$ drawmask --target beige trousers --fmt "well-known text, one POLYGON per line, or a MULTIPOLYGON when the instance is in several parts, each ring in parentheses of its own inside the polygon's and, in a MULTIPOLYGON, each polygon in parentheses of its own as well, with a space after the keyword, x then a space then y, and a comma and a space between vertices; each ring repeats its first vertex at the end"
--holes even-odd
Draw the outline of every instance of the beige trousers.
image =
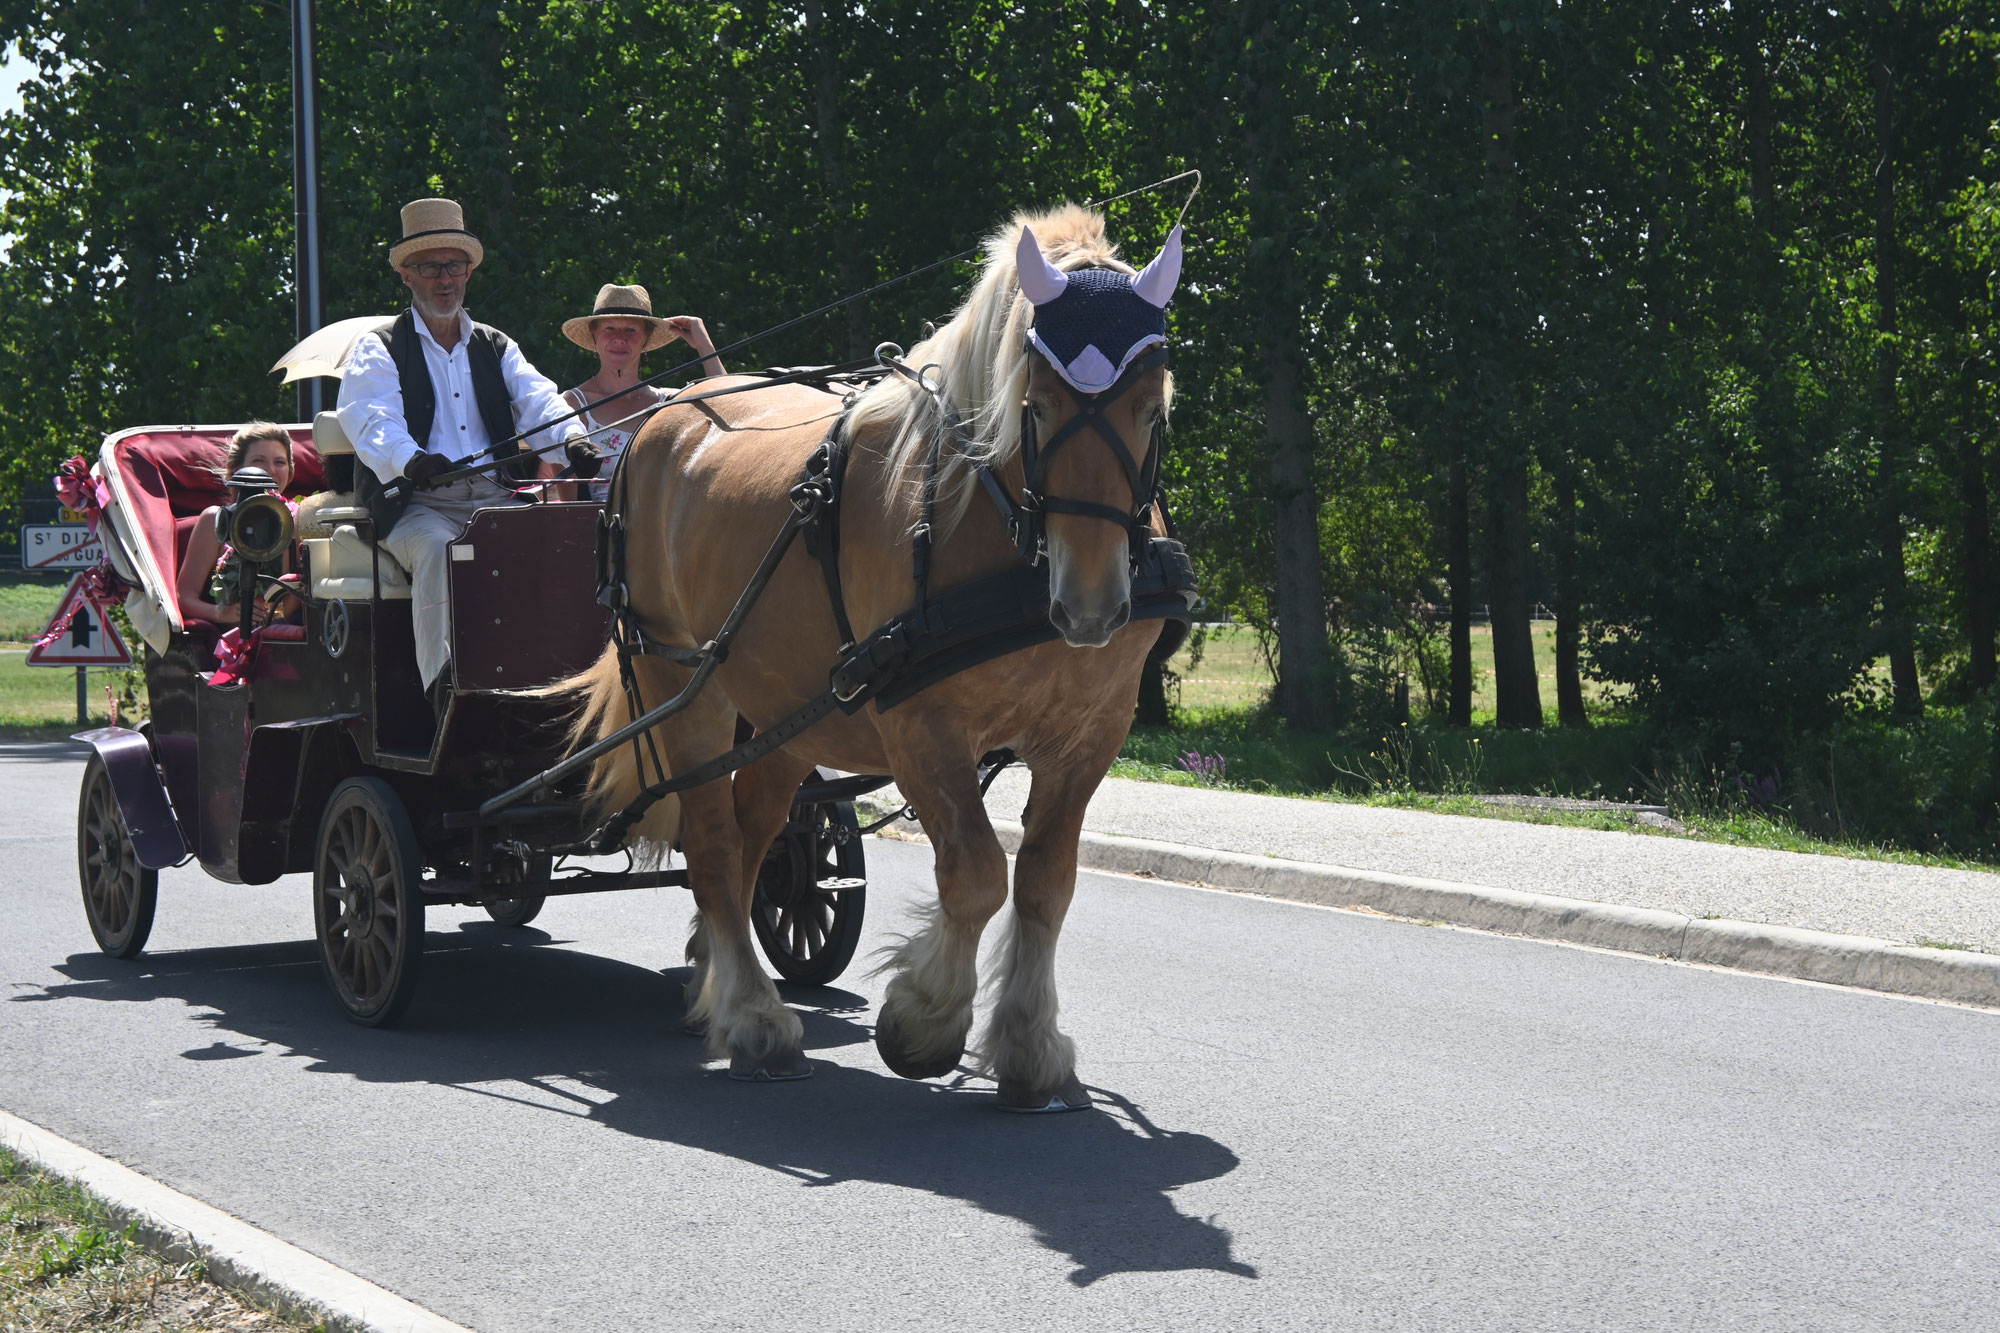
POLYGON ((461 535, 477 510, 513 503, 510 492, 483 476, 454 481, 417 493, 382 544, 410 574, 417 661, 425 688, 429 688, 450 662, 449 545, 461 535))

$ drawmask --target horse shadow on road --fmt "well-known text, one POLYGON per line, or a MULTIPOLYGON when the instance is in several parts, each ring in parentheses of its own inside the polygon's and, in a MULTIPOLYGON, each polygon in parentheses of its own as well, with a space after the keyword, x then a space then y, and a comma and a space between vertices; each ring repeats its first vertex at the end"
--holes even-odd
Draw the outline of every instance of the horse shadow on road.
MULTIPOLYGON (((953 1198, 1030 1226, 1040 1243, 1074 1262, 1068 1281, 1081 1286, 1120 1272, 1208 1270, 1255 1279, 1257 1270, 1235 1258, 1229 1230, 1175 1209, 1169 1191, 1233 1172, 1238 1156, 1211 1136, 1159 1127, 1131 1102, 1098 1088, 1100 1111, 1049 1117, 1008 1116, 993 1109, 990 1083, 963 1075, 948 1083, 921 1083, 819 1060, 815 1079, 793 1085, 744 1085, 706 1067, 699 1041, 682 1033, 684 968, 661 972, 563 948, 542 931, 471 924, 430 933, 417 1002, 396 1030, 365 1030, 344 1021, 331 1004, 311 941, 193 950, 119 962, 94 953, 74 955, 58 968, 69 981, 15 997, 24 1002, 179 1000, 200 1009, 216 1040, 182 1053, 190 1061, 230 1060, 270 1053, 307 1060, 307 1069, 377 1083, 429 1083, 521 1103, 523 1116, 582 1115, 624 1134, 730 1157, 818 1189, 869 1181, 953 1198)), ((871 1042, 865 997, 832 988, 781 987, 804 1021, 808 1053, 871 1042)))

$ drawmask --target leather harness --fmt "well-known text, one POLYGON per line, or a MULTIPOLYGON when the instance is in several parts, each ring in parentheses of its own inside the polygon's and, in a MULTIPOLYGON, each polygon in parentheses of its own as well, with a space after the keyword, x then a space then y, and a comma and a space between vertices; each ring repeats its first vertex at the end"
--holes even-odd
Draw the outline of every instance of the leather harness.
MULTIPOLYGON (((1024 489, 1017 500, 988 465, 978 464, 978 476, 1016 543, 1020 564, 932 595, 927 587, 938 476, 947 434, 965 446, 964 426, 933 385, 885 346, 877 352, 880 374, 901 374, 932 394, 944 419, 926 454, 921 517, 911 542, 915 605, 863 637, 855 635, 846 610, 839 569, 841 499, 850 451, 847 427, 853 394, 791 490, 792 512, 714 638, 694 650, 667 645, 647 634, 631 606, 625 579, 624 462, 621 454, 600 526, 597 547, 599 600, 614 612, 613 637, 632 721, 534 780, 483 805, 482 817, 544 792, 575 766, 630 741, 643 783, 641 793, 575 850, 601 853, 619 848, 630 826, 661 798, 720 778, 783 746, 836 709, 851 715, 871 702, 886 711, 948 676, 1060 636, 1051 622, 1045 516, 1065 513, 1115 522, 1129 531, 1132 566, 1130 619, 1165 622, 1149 656, 1161 661, 1176 651, 1188 633, 1196 597, 1193 565, 1180 541, 1151 534, 1152 510, 1161 503, 1158 479, 1165 428, 1157 426, 1143 467, 1102 415, 1146 371, 1167 364, 1164 347, 1137 360, 1116 383, 1097 395, 1070 391, 1082 410, 1037 449, 1031 413, 1023 407, 1024 489), (735 634, 796 537, 804 532, 809 553, 819 561, 842 647, 825 691, 792 714, 715 758, 678 775, 668 774, 651 734, 653 727, 691 702, 728 653, 735 634), (1118 457, 1133 487, 1134 511, 1045 494, 1049 458, 1089 425, 1118 457), (693 677, 674 698, 646 711, 631 662, 645 654, 695 669, 693 677)), ((853 384, 855 365, 827 368, 853 384)))

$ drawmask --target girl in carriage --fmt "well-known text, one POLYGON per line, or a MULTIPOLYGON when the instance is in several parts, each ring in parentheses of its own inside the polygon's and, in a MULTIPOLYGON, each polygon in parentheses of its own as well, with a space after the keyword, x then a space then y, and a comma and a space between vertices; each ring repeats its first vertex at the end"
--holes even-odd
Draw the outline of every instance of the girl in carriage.
MULTIPOLYGON (((183 621, 191 627, 204 621, 225 628, 237 625, 241 566, 236 554, 222 543, 215 528, 220 505, 206 509, 189 534, 176 581, 177 598, 183 621)), ((292 484, 294 469, 291 436, 284 426, 266 421, 253 421, 234 433, 216 472, 225 483, 242 468, 259 468, 271 476, 280 495, 292 484)), ((274 618, 297 614, 298 600, 279 596, 274 603, 260 596, 252 605, 253 624, 260 627, 274 618)), ((259 568, 259 573, 295 577, 292 558, 290 554, 259 568)))

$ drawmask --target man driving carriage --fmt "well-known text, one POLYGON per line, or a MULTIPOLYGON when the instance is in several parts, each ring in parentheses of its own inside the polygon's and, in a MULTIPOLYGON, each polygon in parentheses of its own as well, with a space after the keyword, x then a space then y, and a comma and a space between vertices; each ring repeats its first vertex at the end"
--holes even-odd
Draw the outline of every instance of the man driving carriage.
MULTIPOLYGON (((566 416, 570 410, 552 382, 527 361, 517 344, 495 328, 474 322, 463 308, 467 280, 483 259, 482 243, 465 229, 461 206, 450 199, 415 200, 401 210, 403 237, 390 248, 389 260, 411 292, 411 307, 387 325, 357 339, 344 369, 338 401, 338 419, 364 467, 357 469, 356 498, 371 511, 377 541, 403 565, 412 579, 417 660, 422 679, 440 716, 451 693, 448 546, 461 534, 476 511, 512 501, 512 492, 485 474, 438 477, 492 457, 495 444, 566 416), (400 478, 416 484, 391 491, 385 485, 400 478)), ((600 460, 581 423, 569 420, 503 450, 532 476, 535 451, 559 442, 578 476, 594 477, 600 460)))

